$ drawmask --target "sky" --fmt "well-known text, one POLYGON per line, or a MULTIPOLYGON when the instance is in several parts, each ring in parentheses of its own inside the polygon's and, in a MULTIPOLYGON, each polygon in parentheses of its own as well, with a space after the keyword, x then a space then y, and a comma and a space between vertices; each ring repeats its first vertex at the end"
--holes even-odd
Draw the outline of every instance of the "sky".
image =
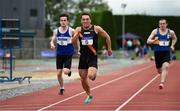
POLYGON ((149 15, 166 16, 180 16, 180 0, 106 0, 109 6, 112 10, 113 14, 118 15, 123 13, 127 15, 132 14, 144 14, 149 15), (121 6, 122 3, 126 4, 126 7, 123 9, 121 6))

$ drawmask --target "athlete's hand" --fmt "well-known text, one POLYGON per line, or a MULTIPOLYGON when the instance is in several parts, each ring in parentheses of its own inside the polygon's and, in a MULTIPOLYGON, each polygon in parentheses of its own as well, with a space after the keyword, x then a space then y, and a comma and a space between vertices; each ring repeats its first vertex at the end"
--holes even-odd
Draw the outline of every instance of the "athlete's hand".
POLYGON ((174 46, 172 46, 170 47, 173 52, 175 50, 174 46))
POLYGON ((108 51, 108 56, 111 56, 112 54, 112 50, 108 50, 107 53, 108 51))
POLYGON ((80 57, 81 54, 79 50, 77 53, 78 58, 79 57, 80 57))
POLYGON ((83 38, 83 36, 81 32, 82 31, 77 32, 79 33, 79 37, 82 38, 83 38))
POLYGON ((55 49, 55 45, 54 44, 50 44, 50 48, 53 49, 55 49))
POLYGON ((158 37, 155 37, 153 40, 153 44, 159 44, 159 40, 158 37))
POLYGON ((81 31, 77 30, 75 30, 73 37, 74 38, 83 37, 81 33, 81 31))

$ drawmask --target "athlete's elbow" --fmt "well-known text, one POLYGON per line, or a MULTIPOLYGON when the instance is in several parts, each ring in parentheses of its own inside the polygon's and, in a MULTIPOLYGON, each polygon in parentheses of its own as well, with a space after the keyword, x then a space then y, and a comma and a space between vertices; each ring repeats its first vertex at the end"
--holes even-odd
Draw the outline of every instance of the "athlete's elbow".
POLYGON ((149 40, 148 39, 146 43, 148 44, 151 44, 151 41, 149 40))

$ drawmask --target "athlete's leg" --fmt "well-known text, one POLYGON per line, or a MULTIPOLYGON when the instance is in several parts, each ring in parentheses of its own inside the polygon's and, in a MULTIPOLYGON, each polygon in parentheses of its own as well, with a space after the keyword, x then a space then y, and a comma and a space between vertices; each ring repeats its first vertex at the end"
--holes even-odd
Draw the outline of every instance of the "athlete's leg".
POLYGON ((62 74, 62 69, 58 69, 57 72, 58 81, 60 85, 59 94, 62 95, 63 95, 64 91, 64 86, 62 74))
POLYGON ((95 80, 97 73, 97 69, 94 67, 89 67, 88 70, 88 78, 92 80, 95 80))
POLYGON ((65 74, 69 76, 71 76, 71 69, 70 71, 72 62, 72 56, 66 56, 66 59, 64 65, 64 69, 63 70, 64 74, 65 74))
POLYGON ((169 63, 168 62, 164 62, 162 65, 162 69, 161 78, 161 83, 163 83, 167 80, 166 79, 168 72, 169 63))
POLYGON ((85 91, 87 95, 90 95, 90 87, 88 83, 87 74, 88 70, 86 69, 79 69, 79 74, 81 78, 81 82, 82 86, 85 91))
POLYGON ((60 85, 61 89, 62 88, 64 87, 63 84, 63 83, 62 70, 63 69, 57 69, 57 75, 58 81, 60 85))
POLYGON ((158 68, 157 71, 160 75, 162 72, 162 68, 158 68))
POLYGON ((71 70, 68 68, 64 68, 63 71, 65 75, 71 76, 71 70))
POLYGON ((90 87, 88 83, 88 79, 87 75, 88 71, 87 69, 79 69, 79 73, 81 78, 81 81, 83 88, 85 91, 87 95, 87 97, 84 102, 86 104, 87 104, 93 99, 93 95, 92 97, 90 90, 90 87))
POLYGON ((163 89, 165 81, 166 81, 166 78, 168 74, 168 70, 169 64, 168 62, 164 62, 162 65, 161 72, 162 70, 161 74, 159 88, 162 89, 163 89))

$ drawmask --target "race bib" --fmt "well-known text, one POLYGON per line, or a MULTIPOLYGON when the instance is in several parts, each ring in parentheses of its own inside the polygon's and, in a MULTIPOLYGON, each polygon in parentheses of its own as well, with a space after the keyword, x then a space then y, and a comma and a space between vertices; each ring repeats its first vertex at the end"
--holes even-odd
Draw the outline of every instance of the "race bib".
POLYGON ((93 45, 93 37, 83 37, 81 41, 82 43, 82 45, 93 45))
POLYGON ((159 41, 159 46, 169 46, 169 41, 159 41))
POLYGON ((68 44, 68 39, 63 37, 64 38, 58 38, 57 43, 62 46, 67 46, 68 44))

